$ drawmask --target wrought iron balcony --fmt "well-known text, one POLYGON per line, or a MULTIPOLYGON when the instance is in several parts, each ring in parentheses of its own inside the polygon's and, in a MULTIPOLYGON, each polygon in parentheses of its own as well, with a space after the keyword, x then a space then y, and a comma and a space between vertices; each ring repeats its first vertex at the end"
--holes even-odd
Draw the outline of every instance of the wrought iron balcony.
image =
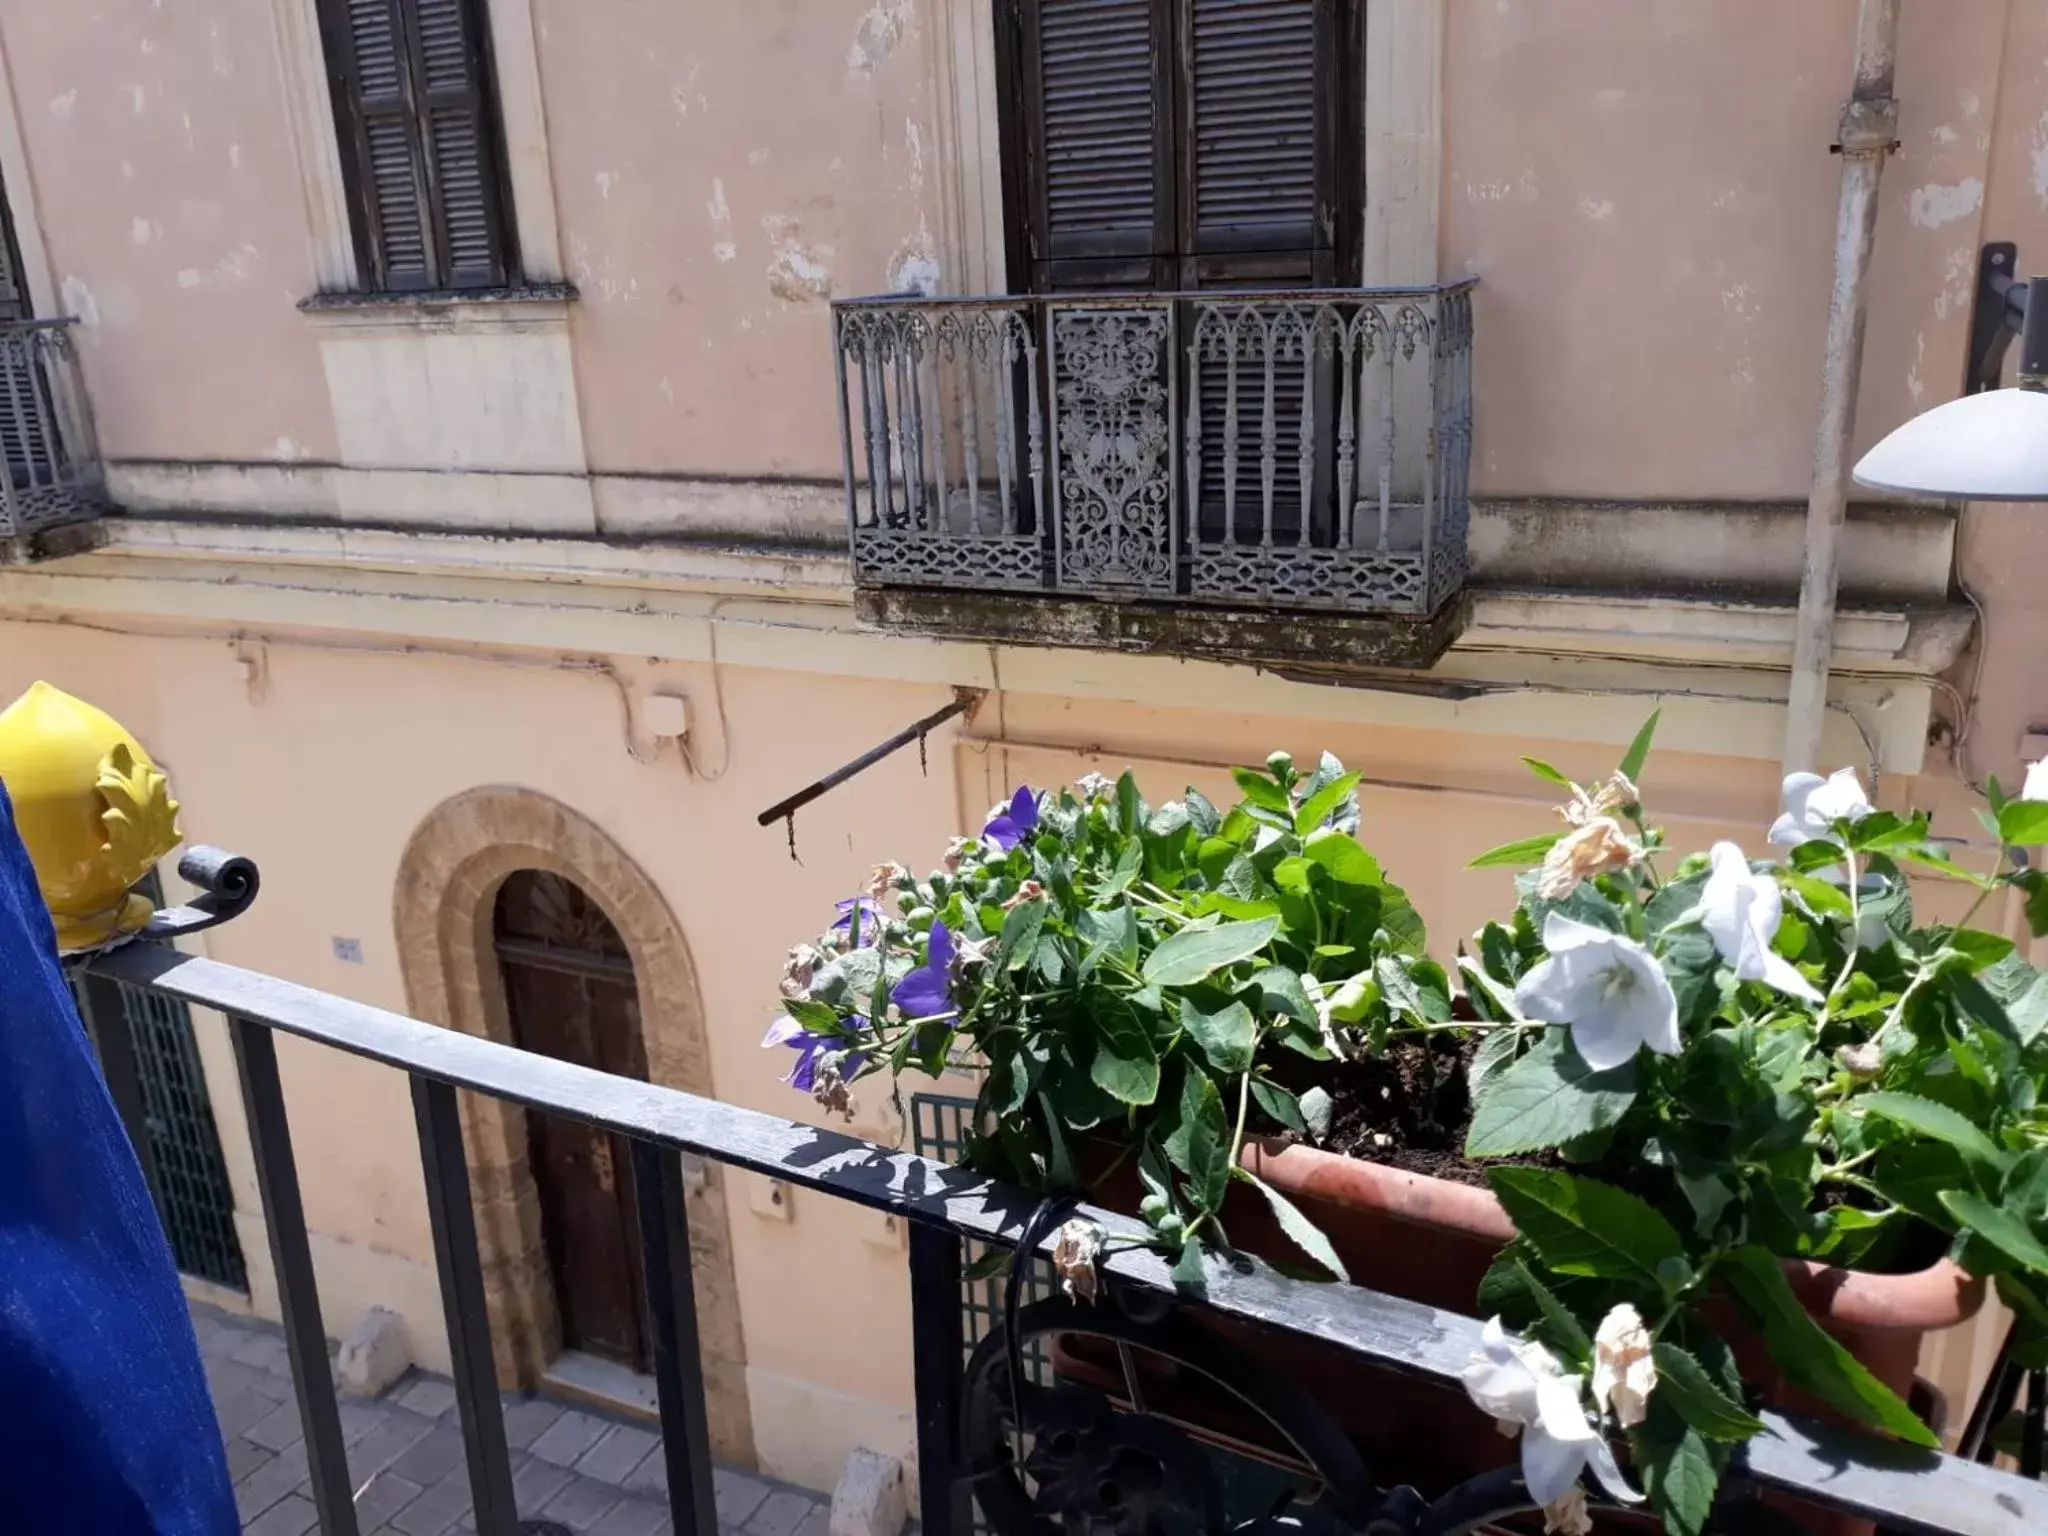
POLYGON ((849 537, 860 588, 1049 594, 1135 604, 1430 620, 1449 605, 1465 581, 1471 431, 1472 281, 1438 287, 974 298, 872 297, 834 305, 849 537))
POLYGON ((75 320, 0 322, 0 456, 4 456, 5 474, 0 477, 0 563, 71 551, 93 542, 87 530, 108 508, 104 472, 74 340, 75 320))
MULTIPOLYGON (((1514 1446, 1500 1441, 1498 1468, 1450 1487, 1408 1485, 1418 1471, 1374 1446, 1355 1447, 1275 1362, 1279 1345, 1313 1339, 1359 1369, 1392 1369, 1415 1390, 1453 1388, 1481 1337, 1477 1322, 1360 1288, 1288 1280, 1252 1260, 1210 1265, 1204 1294, 1176 1291, 1163 1260, 1134 1243, 1135 1223, 1091 1210, 1111 1234, 1099 1266, 1104 1294, 1091 1305, 1054 1297, 1025 1303, 1021 1286, 989 1311, 1000 1320, 968 1352, 963 1319, 963 1240, 1034 1255, 1050 1249, 1059 1208, 959 1168, 761 1113, 590 1070, 157 945, 136 944, 93 959, 81 977, 103 1047, 124 987, 226 1014, 240 1071, 318 1517, 325 1536, 357 1536, 358 1523, 273 1038, 278 1031, 398 1068, 411 1082, 479 1536, 516 1536, 522 1528, 496 1377, 457 1091, 523 1105, 628 1137, 674 1530, 715 1536, 704 1377, 698 1354, 683 1153, 753 1170, 822 1196, 892 1213, 906 1222, 922 1528, 931 1536, 967 1536, 978 1514, 995 1536, 1036 1536, 1065 1527, 1106 1532, 1264 1530, 1314 1536, 1469 1536, 1529 1508, 1514 1446), (1183 1383, 1206 1377, 1235 1405, 1222 1431, 1186 1420, 1139 1392, 1132 1360, 1167 1365, 1183 1383), (1095 1339, 1125 1371, 1125 1391, 1063 1367, 1049 1380, 1041 1351, 1071 1338, 1095 1339), (1256 1478, 1238 1461, 1219 1483, 1214 1447, 1244 1444, 1246 1415, 1268 1426, 1256 1478), (1221 1323, 1261 1345, 1258 1357, 1206 1325, 1221 1323)), ((1842 1528, 1825 1514, 1876 1519, 1884 1531, 1973 1536, 2048 1530, 2048 1486, 1985 1466, 1766 1410, 1766 1432, 1736 1452, 1709 1530, 1770 1536, 1842 1528)), ((2000 1363, 2009 1384, 2022 1367, 2000 1363)))

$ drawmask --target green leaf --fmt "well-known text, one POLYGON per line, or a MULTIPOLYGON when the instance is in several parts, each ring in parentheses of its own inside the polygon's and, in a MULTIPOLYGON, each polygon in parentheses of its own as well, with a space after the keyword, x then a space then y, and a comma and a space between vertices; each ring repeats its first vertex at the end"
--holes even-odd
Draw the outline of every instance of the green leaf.
POLYGON ((1517 1228, 1550 1270, 1565 1275, 1629 1280, 1662 1288, 1657 1266, 1667 1258, 1683 1257, 1683 1243, 1665 1218, 1636 1196, 1602 1183, 1551 1170, 1515 1166, 1488 1168, 1487 1179, 1517 1228))
POLYGON ((1489 1073, 1481 1082, 1465 1149, 1467 1157, 1501 1157, 1552 1147, 1617 1124, 1636 1100, 1639 1068, 1634 1060, 1600 1073, 1593 1070, 1571 1045, 1566 1031, 1548 1032, 1536 1047, 1502 1070, 1489 1073))
POLYGON ((1038 941, 1048 910, 1048 904, 1040 898, 1013 907, 1004 917, 998 944, 998 963, 1000 968, 1015 971, 1029 964, 1035 955, 1038 941))
POLYGON ((1055 1190, 1069 1190, 1078 1187, 1077 1176, 1060 1118, 1047 1094, 1039 1093, 1038 1098, 1049 1136, 1048 1181, 1055 1190))
POLYGON ((1179 1010, 1182 1025, 1216 1070, 1234 1076, 1249 1071, 1256 1037, 1256 1021, 1242 1002, 1234 1001, 1216 1012, 1205 1012, 1190 998, 1182 997, 1179 1010))
POLYGON ((1979 980, 2004 1009, 2014 1039, 2023 1047, 2031 1046, 2048 1024, 2048 976, 2016 955, 2010 955, 1985 972, 1979 980))
POLYGON ((1852 913, 1852 906, 1846 889, 1810 875, 1782 869, 1777 876, 1781 886, 1797 895, 1811 913, 1820 918, 1848 919, 1852 913))
POLYGON ((1287 791, 1268 775, 1256 769, 1245 767, 1235 767, 1231 774, 1245 797, 1251 804, 1292 816, 1292 806, 1287 791))
POLYGON ((1250 989, 1256 989, 1260 1010, 1268 1016, 1290 1018, 1312 1029, 1320 1029, 1320 1018, 1299 974, 1284 966, 1275 965, 1263 968, 1251 978, 1250 989))
POLYGON ((1937 1449, 1940 1442, 1910 1408, 1814 1321, 1797 1300, 1776 1257, 1762 1247, 1749 1246, 1727 1253, 1715 1272, 1724 1276, 1763 1336, 1772 1361, 1792 1384, 1853 1419, 1888 1431, 1910 1444, 1937 1449))
POLYGON ((1012 1250, 1000 1247, 994 1247, 985 1252, 962 1270, 961 1278, 965 1283, 993 1279, 1007 1274, 1015 1256, 1012 1250))
POLYGON ((1282 1231, 1299 1249, 1339 1282, 1348 1282, 1350 1277, 1327 1237, 1290 1201, 1280 1192, 1240 1166, 1235 1170, 1236 1176, 1253 1185, 1264 1196, 1282 1231))
POLYGON ((1334 1107, 1331 1096, 1322 1086, 1314 1086, 1301 1094, 1299 1102, 1302 1115, 1311 1136, 1319 1140, 1326 1138, 1329 1133, 1334 1107))
POLYGON ((1317 789, 1302 805, 1295 817, 1294 826, 1296 833, 1304 837, 1319 829, 1344 800, 1351 795, 1362 778, 1362 774, 1351 771, 1317 789))
POLYGON ((1145 961, 1142 974, 1145 982, 1162 986, 1187 986, 1203 980, 1219 969, 1254 955, 1271 941, 1280 924, 1276 916, 1248 922, 1228 923, 1205 929, 1185 929, 1162 942, 1145 961))
POLYGON ((1997 813, 2000 836, 2004 843, 2015 846, 2032 846, 2048 843, 2048 801, 2015 800, 2007 802, 1997 813))
POLYGON ((1661 1389, 1651 1400, 1649 1416, 1631 1435, 1646 1493, 1668 1536, 1705 1536, 1712 1511, 1719 1475, 1713 1451, 1700 1432, 1681 1417, 1672 1405, 1663 1403, 1661 1389))
POLYGON ((1191 1236, 1184 1241, 1170 1274, 1176 1286, 1183 1290, 1200 1293, 1206 1288, 1202 1249, 1199 1239, 1191 1236))
POLYGON ((1495 847, 1470 861, 1466 867, 1472 869, 1509 866, 1524 867, 1538 864, 1564 834, 1556 833, 1524 839, 1495 847))
POLYGON ((1135 967, 1139 951, 1139 937, 1135 911, 1130 906, 1121 904, 1108 910, 1085 908, 1075 918, 1076 930, 1089 949, 1088 960, 1097 963, 1104 959, 1113 959, 1128 967, 1135 967))
POLYGON ((1204 839, 1215 836, 1221 824, 1221 818, 1214 804, 1194 788, 1188 787, 1184 802, 1190 823, 1204 839))
POLYGON ((1619 766, 1619 771, 1630 780, 1639 782, 1661 715, 1661 707, 1651 713, 1632 741, 1619 766))
POLYGON ((1126 836, 1135 836, 1142 827, 1144 820, 1144 808, 1135 779, 1130 771, 1126 770, 1119 778, 1116 787, 1116 801, 1119 825, 1126 836))
POLYGON ((2017 1263, 2041 1273, 2048 1273, 2048 1251, 2019 1217, 1973 1194, 1960 1191, 1942 1191, 1939 1196, 1942 1203, 1956 1219, 2017 1263))
POLYGON ((1872 1092, 1855 1099, 1856 1107, 1931 1139, 1945 1143, 1970 1160, 1993 1172, 2002 1172, 2011 1158, 1999 1149, 1981 1129, 1960 1112, 1944 1104, 1912 1094, 1892 1092, 1872 1092))
POLYGON ((1525 755, 1519 760, 1537 777, 1568 791, 1575 789, 1573 782, 1565 775, 1551 764, 1535 757, 1525 755))
POLYGON ((1692 1427, 1708 1438, 1729 1442, 1742 1442, 1763 1431, 1764 1423, 1727 1395, 1693 1355, 1674 1344, 1661 1342, 1654 1345, 1652 1355, 1658 1378, 1656 1398, 1667 1403, 1692 1427))
POLYGON ((1299 1101, 1293 1093, 1265 1078, 1254 1078, 1250 1085, 1251 1097, 1269 1117, 1284 1127, 1302 1134, 1307 1134, 1308 1126, 1299 1101))
POLYGON ((1554 1342, 1571 1352, 1576 1361, 1583 1362, 1592 1359, 1593 1344, 1579 1321, 1521 1259, 1513 1256, 1511 1249, 1508 1257, 1525 1292, 1535 1302, 1550 1330, 1554 1342))
POLYGON ((837 1037, 842 1031, 841 1017, 838 1011, 826 1003, 803 999, 782 999, 784 1012, 810 1033, 837 1037))
POLYGON ((1308 835, 1303 845, 1304 854, 1327 871, 1332 880, 1343 886, 1360 887, 1377 887, 1383 883, 1383 874, 1377 861, 1349 833, 1333 828, 1323 828, 1308 835))
POLYGON ((1184 1075, 1178 1121, 1163 1143, 1168 1158, 1189 1178, 1191 1196, 1201 1210, 1212 1211, 1220 1204, 1229 1179, 1228 1130, 1216 1084, 1205 1072, 1190 1066, 1184 1075))

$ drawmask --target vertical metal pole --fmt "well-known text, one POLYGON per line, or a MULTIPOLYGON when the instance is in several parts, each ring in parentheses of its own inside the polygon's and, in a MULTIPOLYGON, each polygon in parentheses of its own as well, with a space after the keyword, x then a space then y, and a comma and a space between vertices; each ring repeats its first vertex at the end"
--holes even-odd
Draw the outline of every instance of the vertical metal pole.
POLYGON ((487 1306, 456 1091, 451 1086, 415 1077, 411 1084, 454 1379, 464 1436, 476 1528, 480 1536, 519 1536, 510 1462, 493 1360, 487 1306))
POLYGON ((251 1136, 263 1209, 303 1434, 307 1445, 312 1494, 323 1536, 357 1536, 358 1526, 313 1269, 303 1207, 271 1032, 268 1027, 244 1018, 230 1017, 229 1026, 251 1136))
POLYGON ((717 1536, 705 1386, 696 1309, 686 1202, 679 1153, 636 1140, 631 1143, 644 1277, 673 1527, 678 1536, 717 1536))
POLYGON ((964 1345, 961 1298, 961 1250, 959 1236, 948 1229, 912 1224, 909 1239, 918 1468, 922 1528, 926 1536, 969 1536, 973 1526, 966 1485, 957 1475, 958 1445, 964 1345))
POLYGON ((1840 566, 1840 546, 1849 489, 1858 391, 1868 313, 1868 279, 1879 208, 1879 182, 1898 127, 1898 104, 1893 95, 1899 0, 1860 0, 1852 92, 1843 112, 1839 131, 1842 162, 1834 264, 1812 482, 1807 511, 1805 553, 1782 763, 1787 773, 1817 768, 1823 736, 1840 566))
POLYGON ((80 977, 81 1010, 113 1102, 129 1138, 160 1219, 165 1211, 164 1195, 156 1167, 132 1026, 128 1017, 124 990, 119 982, 86 969, 80 977))

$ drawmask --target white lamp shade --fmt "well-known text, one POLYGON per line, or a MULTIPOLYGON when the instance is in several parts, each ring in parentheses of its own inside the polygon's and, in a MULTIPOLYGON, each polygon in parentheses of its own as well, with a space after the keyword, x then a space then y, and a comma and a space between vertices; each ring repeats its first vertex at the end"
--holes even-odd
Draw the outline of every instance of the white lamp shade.
POLYGON ((1900 426, 1871 449, 1854 468, 1853 479, 1865 486, 1937 499, 2025 501, 2048 500, 2048 392, 2014 387, 1965 396, 1934 408, 1900 426))

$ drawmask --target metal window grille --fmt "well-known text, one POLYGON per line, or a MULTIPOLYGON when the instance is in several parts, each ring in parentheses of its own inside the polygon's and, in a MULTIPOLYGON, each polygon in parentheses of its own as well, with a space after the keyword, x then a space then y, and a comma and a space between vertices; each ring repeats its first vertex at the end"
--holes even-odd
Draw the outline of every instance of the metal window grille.
MULTIPOLYGON (((151 1191, 180 1272, 234 1290, 248 1290, 245 1262, 233 1220, 234 1199, 198 1053, 189 1007, 182 1001, 121 984, 122 1017, 133 1041, 150 1146, 151 1191)), ((161 885, 153 874, 138 888, 160 905, 161 885)))

